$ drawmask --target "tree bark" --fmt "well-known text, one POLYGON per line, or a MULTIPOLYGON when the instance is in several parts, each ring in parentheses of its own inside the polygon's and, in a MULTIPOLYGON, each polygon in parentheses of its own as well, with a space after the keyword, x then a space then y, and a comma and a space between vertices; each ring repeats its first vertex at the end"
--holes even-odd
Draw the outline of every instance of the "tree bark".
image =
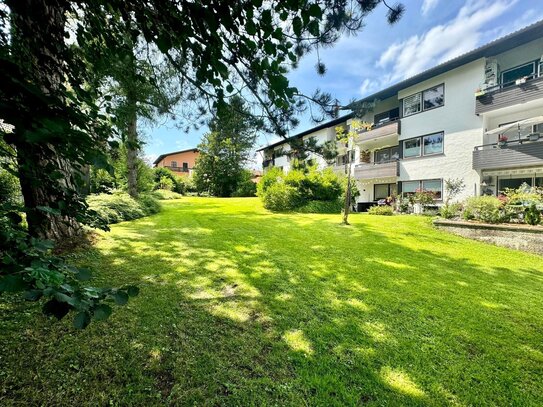
POLYGON ((128 187, 128 192, 133 198, 137 198, 138 194, 137 181, 137 163, 138 147, 137 124, 136 101, 133 99, 129 98, 128 101, 129 110, 130 112, 127 125, 126 142, 127 177, 128 187))
POLYGON ((343 219, 342 224, 347 225, 349 225, 348 218, 350 212, 351 190, 351 161, 350 152, 348 152, 348 154, 347 158, 348 162, 345 167, 346 167, 346 171, 348 171, 347 178, 347 183, 345 195, 345 201, 344 206, 343 219))
MULTIPOLYGON (((27 137, 41 128, 49 130, 43 119, 54 118, 58 112, 51 106, 49 111, 33 106, 25 106, 18 109, 13 117, 5 118, 16 123, 13 144, 17 151, 18 170, 24 202, 26 209, 29 232, 32 236, 56 241, 76 235, 80 231, 80 227, 73 217, 56 214, 39 208, 58 207, 59 202, 71 199, 69 190, 74 186, 73 169, 53 144, 27 137), (55 173, 59 177, 51 177, 55 173)), ((65 44, 64 36, 68 3, 63 0, 9 0, 5 2, 10 9, 13 38, 13 58, 25 79, 40 90, 44 96, 63 100, 62 91, 64 77, 64 65, 62 54, 65 44)), ((14 105, 23 105, 24 95, 12 95, 14 105)))

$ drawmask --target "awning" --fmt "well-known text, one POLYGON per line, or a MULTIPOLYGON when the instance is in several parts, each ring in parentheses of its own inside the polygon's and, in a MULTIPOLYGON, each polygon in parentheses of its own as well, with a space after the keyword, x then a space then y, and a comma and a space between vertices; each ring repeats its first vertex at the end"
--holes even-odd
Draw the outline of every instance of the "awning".
POLYGON ((531 118, 511 123, 486 132, 485 134, 488 135, 502 134, 509 130, 513 129, 517 129, 519 130, 528 127, 543 123, 543 116, 538 116, 531 118))

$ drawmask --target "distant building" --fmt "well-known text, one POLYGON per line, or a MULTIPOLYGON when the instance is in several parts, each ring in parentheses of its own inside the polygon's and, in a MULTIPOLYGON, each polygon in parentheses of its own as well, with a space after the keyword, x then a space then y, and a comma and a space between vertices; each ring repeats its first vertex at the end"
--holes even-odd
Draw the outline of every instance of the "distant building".
POLYGON ((191 149, 173 152, 160 155, 154 162, 154 167, 158 167, 167 168, 180 176, 191 176, 195 166, 196 160, 199 155, 199 150, 196 148, 191 149))

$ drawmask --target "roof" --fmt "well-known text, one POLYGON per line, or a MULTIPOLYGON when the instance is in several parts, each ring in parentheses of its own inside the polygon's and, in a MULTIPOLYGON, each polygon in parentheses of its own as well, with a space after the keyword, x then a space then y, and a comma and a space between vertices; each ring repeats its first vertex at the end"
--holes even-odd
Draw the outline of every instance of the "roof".
MULTIPOLYGON (((359 100, 359 102, 367 102, 376 100, 383 100, 394 96, 403 89, 407 88, 444 73, 482 58, 488 58, 502 53, 519 46, 537 39, 543 37, 543 20, 539 21, 507 35, 492 41, 484 45, 422 72, 366 97, 359 100)), ((316 131, 339 123, 352 117, 352 113, 340 118, 309 129, 293 136, 259 149, 257 151, 268 149, 285 143, 293 139, 299 138, 316 131)))
POLYGON ((256 150, 256 151, 260 151, 278 146, 295 139, 300 138, 311 133, 340 124, 351 118, 353 114, 347 114, 331 121, 329 121, 315 127, 313 127, 302 132, 269 145, 256 150))
POLYGON ((360 99, 360 102, 386 99, 394 96, 401 90, 417 84, 426 80, 444 73, 482 58, 488 58, 502 53, 519 46, 537 39, 543 37, 543 20, 539 21, 507 35, 492 41, 484 45, 438 65, 373 94, 360 99))
POLYGON ((196 152, 200 151, 196 148, 191 148, 193 149, 189 149, 178 151, 172 152, 159 155, 159 157, 152 163, 155 165, 157 165, 160 161, 166 157, 171 155, 183 153, 188 152, 196 152))

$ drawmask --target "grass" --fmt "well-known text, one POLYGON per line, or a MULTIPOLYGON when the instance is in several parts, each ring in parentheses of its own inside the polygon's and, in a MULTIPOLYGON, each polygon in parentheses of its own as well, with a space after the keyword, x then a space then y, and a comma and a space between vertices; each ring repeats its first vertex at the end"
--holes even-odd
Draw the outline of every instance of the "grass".
POLYGON ((95 285, 137 283, 142 294, 123 308, 117 308, 108 322, 94 323, 84 331, 74 331, 70 321, 54 322, 40 315, 38 306, 5 297, 0 304, 0 405, 192 405, 215 406, 285 405, 300 406, 368 405, 543 406, 543 258, 471 241, 433 229, 428 218, 411 216, 395 217, 352 215, 352 226, 339 226, 339 215, 272 214, 264 210, 257 199, 185 198, 164 203, 164 210, 158 215, 113 226, 111 232, 103 235, 94 251, 78 254, 78 262, 97 270, 95 285))

